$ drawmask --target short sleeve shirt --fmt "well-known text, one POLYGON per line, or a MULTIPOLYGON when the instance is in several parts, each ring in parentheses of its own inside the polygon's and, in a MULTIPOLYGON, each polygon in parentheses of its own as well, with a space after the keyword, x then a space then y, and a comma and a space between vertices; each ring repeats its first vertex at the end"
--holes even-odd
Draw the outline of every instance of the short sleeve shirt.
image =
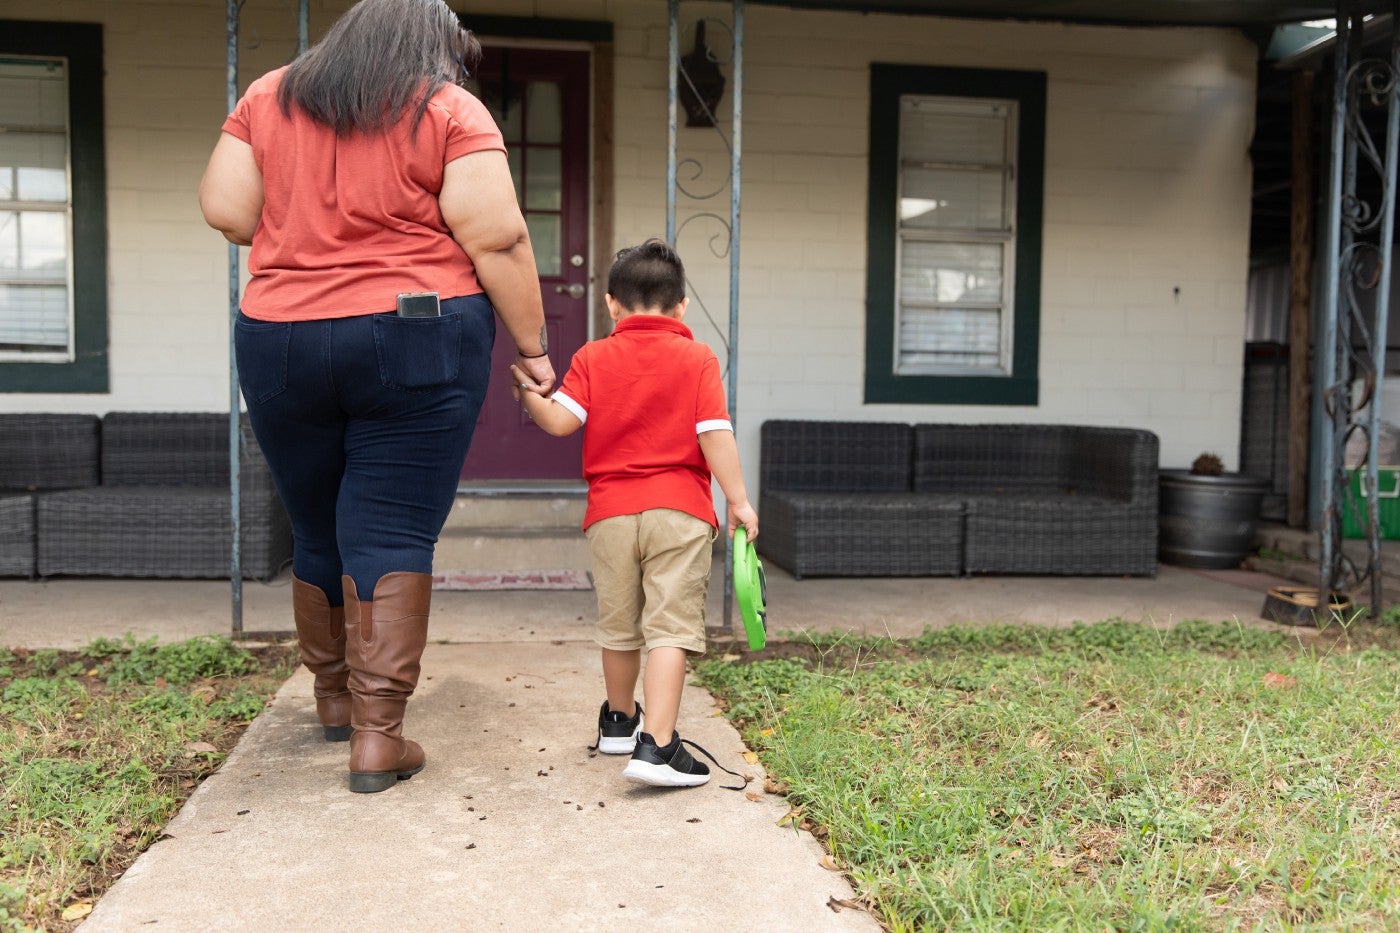
POLYGON ((698 442, 698 435, 711 430, 732 430, 716 355, 680 321, 658 314, 634 314, 620 320, 611 336, 588 343, 576 353, 554 400, 584 422, 583 469, 589 488, 584 528, 601 519, 660 507, 686 512, 717 527, 711 487, 711 474, 698 442))
POLYGON ((412 106, 398 123, 381 133, 340 136, 293 105, 285 116, 276 99, 284 67, 255 80, 222 127, 224 131, 250 144, 263 180, 265 203, 249 256, 250 281, 243 299, 243 313, 257 319, 279 321, 341 317, 393 310, 399 292, 436 291, 443 299, 481 293, 473 264, 454 239, 437 205, 446 163, 479 150, 505 150, 501 135, 485 106, 467 91, 450 83, 435 93, 415 131, 412 106))

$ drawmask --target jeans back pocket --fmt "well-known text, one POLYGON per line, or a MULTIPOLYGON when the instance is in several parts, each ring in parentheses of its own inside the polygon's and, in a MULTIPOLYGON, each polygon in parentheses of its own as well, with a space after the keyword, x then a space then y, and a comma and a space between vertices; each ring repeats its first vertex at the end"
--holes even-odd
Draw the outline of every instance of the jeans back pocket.
POLYGON ((402 317, 392 314, 380 314, 373 317, 373 331, 381 384, 388 388, 412 391, 425 391, 455 381, 459 372, 461 357, 461 313, 447 313, 440 316, 425 318, 402 317))
POLYGON ((287 388, 289 351, 292 331, 292 323, 260 321, 246 317, 240 313, 236 319, 234 329, 236 362, 240 387, 245 398, 250 402, 265 403, 283 392, 287 388))

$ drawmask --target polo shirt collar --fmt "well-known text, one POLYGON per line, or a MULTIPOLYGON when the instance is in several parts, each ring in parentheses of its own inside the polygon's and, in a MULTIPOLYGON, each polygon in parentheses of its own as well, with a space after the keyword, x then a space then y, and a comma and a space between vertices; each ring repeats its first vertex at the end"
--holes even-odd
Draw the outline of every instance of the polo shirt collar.
POLYGON ((681 321, 662 314, 632 314, 617 322, 613 334, 629 332, 668 332, 680 335, 688 339, 694 339, 692 331, 681 321))

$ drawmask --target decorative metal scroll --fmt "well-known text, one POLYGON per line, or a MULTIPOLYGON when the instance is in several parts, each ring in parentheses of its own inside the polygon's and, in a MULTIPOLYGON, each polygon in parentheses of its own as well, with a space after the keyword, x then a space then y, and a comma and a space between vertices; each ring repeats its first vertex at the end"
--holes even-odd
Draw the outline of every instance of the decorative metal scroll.
MULTIPOLYGON (((697 239, 708 227, 709 235, 702 240, 711 258, 728 260, 728 319, 722 327, 693 281, 688 278, 687 291, 727 351, 723 364, 730 413, 737 427, 738 406, 737 387, 740 210, 743 74, 744 0, 732 0, 732 23, 708 17, 694 23, 694 49, 683 58, 680 54, 680 0, 668 0, 669 23, 668 144, 666 220, 666 239, 691 261, 700 253, 683 249, 680 239, 693 224, 697 239), (680 156, 678 115, 681 108, 687 112, 687 126, 718 134, 730 159, 728 177, 705 179, 705 164, 697 158, 680 156), (712 27, 710 38, 723 31, 730 40, 731 53, 727 59, 715 53, 706 40, 706 26, 712 27), (732 118, 728 133, 714 112, 726 85, 730 90, 732 118), (730 199, 728 217, 715 208, 727 190, 730 199), (678 196, 685 197, 685 218, 678 221, 678 196), (731 72, 729 82, 724 81, 724 70, 731 72)), ((733 627, 732 541, 726 540, 724 571, 724 624, 733 627)))
POLYGON ((1331 593, 1369 588, 1372 615, 1383 609, 1378 492, 1380 421, 1380 389, 1384 373, 1393 252, 1400 103, 1397 99, 1400 41, 1392 41, 1389 59, 1367 58, 1353 61, 1360 49, 1362 18, 1338 15, 1331 191, 1328 220, 1327 290, 1324 294, 1324 335, 1319 347, 1323 407, 1321 549, 1319 608, 1325 610, 1331 593), (1357 517, 1365 532, 1366 552, 1343 550, 1343 511, 1357 517), (1385 114, 1385 137, 1379 145, 1366 118, 1385 114), (1353 475, 1360 475, 1360 496, 1351 481, 1353 475))

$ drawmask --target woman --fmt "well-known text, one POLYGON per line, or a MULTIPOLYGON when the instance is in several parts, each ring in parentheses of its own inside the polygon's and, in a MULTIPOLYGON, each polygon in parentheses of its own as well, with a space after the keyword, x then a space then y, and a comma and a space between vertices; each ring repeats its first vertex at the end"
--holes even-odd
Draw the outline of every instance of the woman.
POLYGON ((459 85, 480 57, 480 46, 442 0, 361 0, 297 61, 254 82, 225 123, 199 189, 203 217, 233 243, 251 246, 248 284, 234 334, 240 383, 251 423, 292 521, 294 536, 293 610, 304 663, 314 672, 317 710, 329 741, 350 739, 350 789, 357 792, 380 792, 424 768, 422 747, 401 735, 405 706, 417 683, 427 632, 434 544, 449 511, 486 388, 497 313, 519 351, 515 363, 544 385, 553 384, 534 258, 498 130, 484 106, 459 85), (400 316, 398 295, 436 292, 441 314, 431 297, 405 303, 431 316, 400 316))

